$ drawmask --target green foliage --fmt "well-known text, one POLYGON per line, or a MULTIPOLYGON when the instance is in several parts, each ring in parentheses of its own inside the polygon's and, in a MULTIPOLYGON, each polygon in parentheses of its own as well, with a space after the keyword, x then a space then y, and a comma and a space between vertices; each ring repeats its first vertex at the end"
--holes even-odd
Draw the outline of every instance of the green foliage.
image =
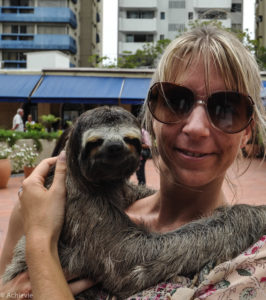
POLYGON ((46 115, 42 115, 41 117, 41 121, 43 124, 48 130, 49 131, 51 130, 52 124, 53 124, 60 120, 60 117, 55 117, 54 115, 50 114, 46 115))
POLYGON ((42 150, 41 149, 41 144, 39 140, 40 139, 48 139, 46 140, 58 139, 61 133, 59 132, 51 132, 51 133, 44 131, 36 131, 20 132, 9 130, 0 129, 0 141, 6 142, 11 148, 14 145, 17 140, 22 139, 33 139, 38 151, 42 150))
MULTIPOLYGON (((134 53, 127 51, 125 51, 123 56, 118 58, 116 62, 105 65, 105 67, 110 68, 142 68, 144 67, 149 68, 153 68, 156 66, 157 62, 164 50, 170 42, 169 38, 168 39, 160 40, 155 43, 145 43, 141 50, 140 48, 134 53)), ((94 61, 93 67, 97 67, 104 61, 109 59, 108 57, 104 57, 98 58, 98 61, 95 60, 95 55, 89 57, 90 62, 94 61)))
POLYGON ((26 123, 26 130, 29 131, 45 131, 45 127, 40 123, 33 123, 35 124, 26 123))

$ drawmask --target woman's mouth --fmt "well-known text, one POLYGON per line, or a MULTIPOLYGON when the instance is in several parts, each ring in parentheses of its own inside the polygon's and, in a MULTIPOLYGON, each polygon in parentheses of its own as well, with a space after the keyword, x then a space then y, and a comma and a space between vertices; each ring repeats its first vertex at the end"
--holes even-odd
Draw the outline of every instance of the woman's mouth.
POLYGON ((187 156, 194 157, 198 158, 203 157, 209 154, 206 153, 196 152, 189 150, 182 149, 178 148, 179 149, 176 149, 187 156))

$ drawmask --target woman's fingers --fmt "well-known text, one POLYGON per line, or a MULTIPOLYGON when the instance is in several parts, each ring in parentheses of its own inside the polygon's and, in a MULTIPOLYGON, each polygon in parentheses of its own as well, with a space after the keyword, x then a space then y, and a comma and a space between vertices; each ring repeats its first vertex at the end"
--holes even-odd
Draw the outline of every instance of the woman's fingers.
POLYGON ((45 188, 43 187, 45 179, 51 167, 52 166, 56 163, 57 157, 51 157, 53 158, 48 158, 41 161, 33 171, 29 177, 24 180, 22 185, 23 189, 31 188, 33 184, 36 186, 40 187, 41 186, 44 190, 45 188))
POLYGON ((66 156, 65 151, 61 151, 60 155, 58 157, 56 164, 55 172, 53 182, 51 187, 51 191, 55 191, 55 192, 60 194, 63 196, 65 196, 66 191, 65 187, 66 169, 66 156))
POLYGON ((69 286, 73 295, 76 295, 87 289, 92 287, 94 284, 94 282, 88 279, 82 279, 80 280, 79 280, 69 283, 69 286))

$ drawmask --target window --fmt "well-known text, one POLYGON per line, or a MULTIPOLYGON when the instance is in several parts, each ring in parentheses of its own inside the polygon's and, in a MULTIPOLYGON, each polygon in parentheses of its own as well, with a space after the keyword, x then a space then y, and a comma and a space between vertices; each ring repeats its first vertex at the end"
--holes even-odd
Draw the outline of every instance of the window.
POLYGON ((188 19, 191 20, 193 19, 193 12, 189 12, 188 15, 188 19))
POLYGON ((19 36, 19 40, 25 40, 30 41, 28 40, 32 40, 35 38, 31 35, 26 35, 28 36, 19 36))
POLYGON ((160 38, 158 39, 163 40, 165 39, 165 38, 164 34, 160 34, 160 38))
POLYGON ((127 11, 127 18, 130 19, 150 19, 154 18, 154 11, 127 11))
POLYGON ((17 33, 26 34, 27 32, 27 26, 25 25, 11 25, 11 33, 17 33))
POLYGON ((232 29, 237 30, 242 30, 242 24, 233 24, 231 25, 232 29))
POLYGON ((165 12, 161 12, 160 15, 160 19, 165 19, 165 12))
POLYGON ((153 42, 154 40, 154 38, 152 34, 127 34, 126 37, 126 42, 134 42, 138 43, 138 42, 142 43, 149 42, 153 42))
POLYGON ((100 21, 100 15, 97 11, 96 16, 96 22, 99 23, 100 21))
POLYGON ((263 22, 263 17, 264 16, 260 15, 255 19, 259 22, 263 22))
POLYGON ((176 31, 183 32, 185 29, 185 24, 169 24, 168 27, 168 31, 176 31))
POLYGON ((98 33, 96 33, 96 43, 100 43, 100 37, 98 33))
POLYGON ((10 0, 10 6, 29 6, 29 0, 10 0))
POLYGON ((186 4, 185 1, 172 1, 170 0, 169 3, 169 8, 186 8, 186 4))
POLYGON ((242 10, 242 4, 240 3, 233 3, 231 8, 231 12, 241 12, 242 10))
POLYGON ((3 60, 22 60, 26 61, 26 55, 22 52, 3 52, 3 60))

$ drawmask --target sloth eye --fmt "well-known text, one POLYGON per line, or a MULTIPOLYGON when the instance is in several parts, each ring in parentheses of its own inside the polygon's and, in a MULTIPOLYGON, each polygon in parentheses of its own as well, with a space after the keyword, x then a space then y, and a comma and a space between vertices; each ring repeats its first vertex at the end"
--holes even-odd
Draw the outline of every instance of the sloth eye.
POLYGON ((133 138, 125 137, 124 140, 126 144, 129 144, 134 146, 139 153, 140 153, 141 149, 141 141, 137 138, 133 138))
POLYGON ((99 138, 99 139, 92 141, 88 141, 85 146, 85 150, 86 152, 90 152, 93 149, 97 147, 102 145, 104 140, 99 138))

